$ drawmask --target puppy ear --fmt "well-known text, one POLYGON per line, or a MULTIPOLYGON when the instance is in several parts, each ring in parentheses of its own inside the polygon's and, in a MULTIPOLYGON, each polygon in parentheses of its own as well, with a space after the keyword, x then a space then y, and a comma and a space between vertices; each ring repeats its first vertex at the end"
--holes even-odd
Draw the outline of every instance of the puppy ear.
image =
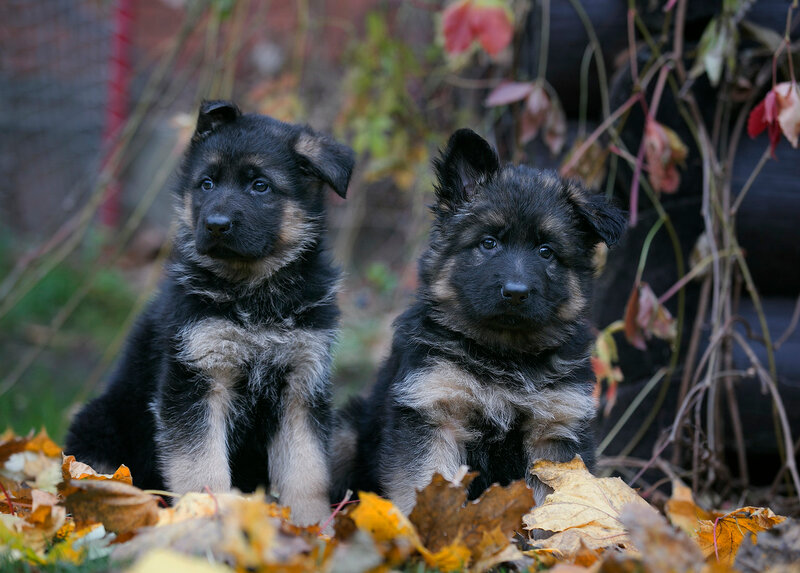
POLYGON ((627 222, 626 214, 614 205, 602 194, 592 194, 574 181, 570 181, 566 183, 568 194, 579 215, 584 219, 597 237, 597 242, 602 241, 610 247, 616 244, 622 236, 626 228, 627 222))
POLYGON ((219 127, 221 125, 229 123, 241 116, 241 112, 237 106, 232 102, 223 100, 204 100, 201 104, 199 111, 196 129, 192 139, 196 141, 204 138, 219 127))
POLYGON ((478 186, 488 180, 498 171, 500 166, 497 154, 488 142, 472 130, 464 128, 453 133, 449 140, 446 148, 433 163, 438 180, 436 191, 439 208, 444 211, 453 211, 458 205, 470 200, 478 186))
POLYGON ((303 130, 297 138, 294 145, 294 149, 297 154, 306 160, 308 168, 313 175, 327 184, 341 197, 345 198, 355 161, 354 151, 349 147, 339 143, 329 137, 314 132, 310 130, 303 130))

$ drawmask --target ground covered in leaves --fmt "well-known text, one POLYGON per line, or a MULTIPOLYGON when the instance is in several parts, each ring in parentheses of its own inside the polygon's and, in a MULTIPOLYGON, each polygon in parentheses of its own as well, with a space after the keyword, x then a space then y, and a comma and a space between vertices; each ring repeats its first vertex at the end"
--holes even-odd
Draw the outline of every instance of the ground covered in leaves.
POLYGON ((437 475, 418 496, 416 508, 406 517, 387 500, 364 492, 357 501, 333 507, 330 520, 319 527, 300 528, 291 524, 289 511, 261 492, 249 495, 190 493, 165 504, 166 492, 145 492, 133 486, 130 472, 124 465, 113 475, 102 475, 68 455, 43 432, 21 438, 8 430, 0 439, 0 570, 125 570, 137 572, 316 571, 359 573, 369 571, 485 571, 495 568, 505 571, 604 572, 729 571, 800 571, 800 525, 765 508, 745 507, 723 512, 699 508, 687 486, 674 482, 672 498, 660 512, 618 478, 595 478, 578 458, 568 463, 539 462, 530 470, 554 490, 542 505, 535 507, 530 489, 521 480, 504 487, 493 486, 474 502, 467 502, 466 489, 475 474, 466 473, 451 482, 437 475))

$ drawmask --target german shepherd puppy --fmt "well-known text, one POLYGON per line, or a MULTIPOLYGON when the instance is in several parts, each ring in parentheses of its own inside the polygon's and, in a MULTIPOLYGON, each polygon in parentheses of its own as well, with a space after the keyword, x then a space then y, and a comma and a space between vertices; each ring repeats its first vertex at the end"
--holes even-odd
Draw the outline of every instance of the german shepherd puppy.
POLYGON ((468 491, 473 499, 494 481, 503 484, 526 476, 539 503, 547 489, 527 472, 536 459, 569 460, 579 453, 590 466, 594 456, 590 424, 596 411, 592 393, 593 377, 589 359, 591 337, 586 318, 593 273, 593 252, 600 241, 612 246, 620 237, 625 227, 625 216, 602 197, 590 195, 575 183, 561 180, 556 174, 523 166, 500 165, 496 153, 485 140, 467 128, 454 133, 441 157, 433 162, 438 180, 433 211, 435 218, 427 251, 421 257, 416 302, 396 320, 392 348, 370 397, 349 403, 337 423, 333 461, 334 497, 346 489, 375 491, 390 498, 404 513, 412 510, 417 490, 427 484, 435 471, 451 479, 462 464, 480 472, 468 491))
POLYGON ((330 381, 331 349, 338 323, 338 273, 325 249, 324 188, 326 184, 344 198, 354 163, 353 150, 303 126, 287 124, 266 116, 241 113, 235 104, 225 101, 205 101, 200 109, 196 127, 177 178, 177 229, 173 258, 156 298, 149 305, 129 335, 125 352, 103 394, 86 405, 73 420, 66 441, 66 452, 106 472, 124 463, 130 467, 135 485, 180 493, 203 490, 225 491, 233 487, 249 492, 263 483, 278 493, 298 524, 314 523, 329 514, 328 442, 330 419, 330 381))

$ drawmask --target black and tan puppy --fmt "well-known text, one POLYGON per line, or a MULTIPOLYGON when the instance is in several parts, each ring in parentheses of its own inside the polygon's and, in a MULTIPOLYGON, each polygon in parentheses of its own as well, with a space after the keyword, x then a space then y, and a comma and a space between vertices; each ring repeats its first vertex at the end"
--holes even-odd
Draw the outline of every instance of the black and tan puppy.
POLYGON ((245 115, 231 102, 207 101, 201 106, 196 129, 182 164, 177 183, 178 225, 174 256, 158 293, 135 325, 122 358, 104 393, 77 413, 67 436, 66 453, 107 472, 124 463, 130 467, 136 486, 182 492, 203 490, 224 491, 234 487, 249 492, 262 483, 278 493, 298 523, 314 523, 329 514, 327 457, 330 414, 330 352, 338 322, 336 299, 338 275, 325 249, 324 187, 328 185, 344 198, 354 162, 352 150, 303 126, 287 124, 262 115, 245 115))
POLYGON ((489 485, 527 477, 540 503, 546 488, 526 471, 538 458, 567 461, 579 453, 589 465, 594 460, 590 424, 596 410, 592 396, 593 376, 589 359, 591 337, 586 319, 593 273, 593 254, 598 243, 614 244, 624 230, 624 215, 600 196, 592 196, 574 183, 561 180, 556 174, 519 166, 500 166, 496 154, 486 141, 468 129, 454 133, 441 157, 434 162, 438 181, 433 209, 435 217, 428 249, 421 258, 417 301, 396 320, 392 349, 369 399, 352 402, 343 413, 334 450, 335 496, 345 489, 376 491, 391 498, 406 513, 415 504, 415 491, 428 483, 434 471, 451 478, 463 463, 480 473, 468 492, 474 498, 489 485))

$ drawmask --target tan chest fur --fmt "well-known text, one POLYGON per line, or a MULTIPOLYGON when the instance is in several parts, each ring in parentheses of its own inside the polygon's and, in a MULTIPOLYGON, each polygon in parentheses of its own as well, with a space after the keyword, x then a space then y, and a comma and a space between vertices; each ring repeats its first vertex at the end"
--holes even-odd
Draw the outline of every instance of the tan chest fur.
POLYGON ((324 373, 329 363, 329 349, 333 336, 331 331, 314 331, 285 327, 274 327, 266 328, 254 325, 239 325, 225 319, 211 318, 194 323, 181 330, 178 335, 178 360, 188 367, 201 373, 218 384, 229 385, 246 376, 251 384, 259 384, 258 372, 265 368, 290 367, 292 372, 291 381, 308 387, 294 390, 318 391, 314 385, 325 379, 324 373))
POLYGON ((480 380, 452 362, 439 360, 430 367, 410 377, 397 387, 395 398, 402 404, 418 410, 433 424, 452 430, 458 430, 463 439, 476 438, 471 422, 478 418, 495 425, 502 431, 507 431, 521 417, 530 439, 535 441, 561 438, 568 439, 577 439, 575 433, 580 424, 592 417, 594 412, 594 399, 582 388, 526 385, 522 388, 510 388, 505 383, 488 380, 480 380))

